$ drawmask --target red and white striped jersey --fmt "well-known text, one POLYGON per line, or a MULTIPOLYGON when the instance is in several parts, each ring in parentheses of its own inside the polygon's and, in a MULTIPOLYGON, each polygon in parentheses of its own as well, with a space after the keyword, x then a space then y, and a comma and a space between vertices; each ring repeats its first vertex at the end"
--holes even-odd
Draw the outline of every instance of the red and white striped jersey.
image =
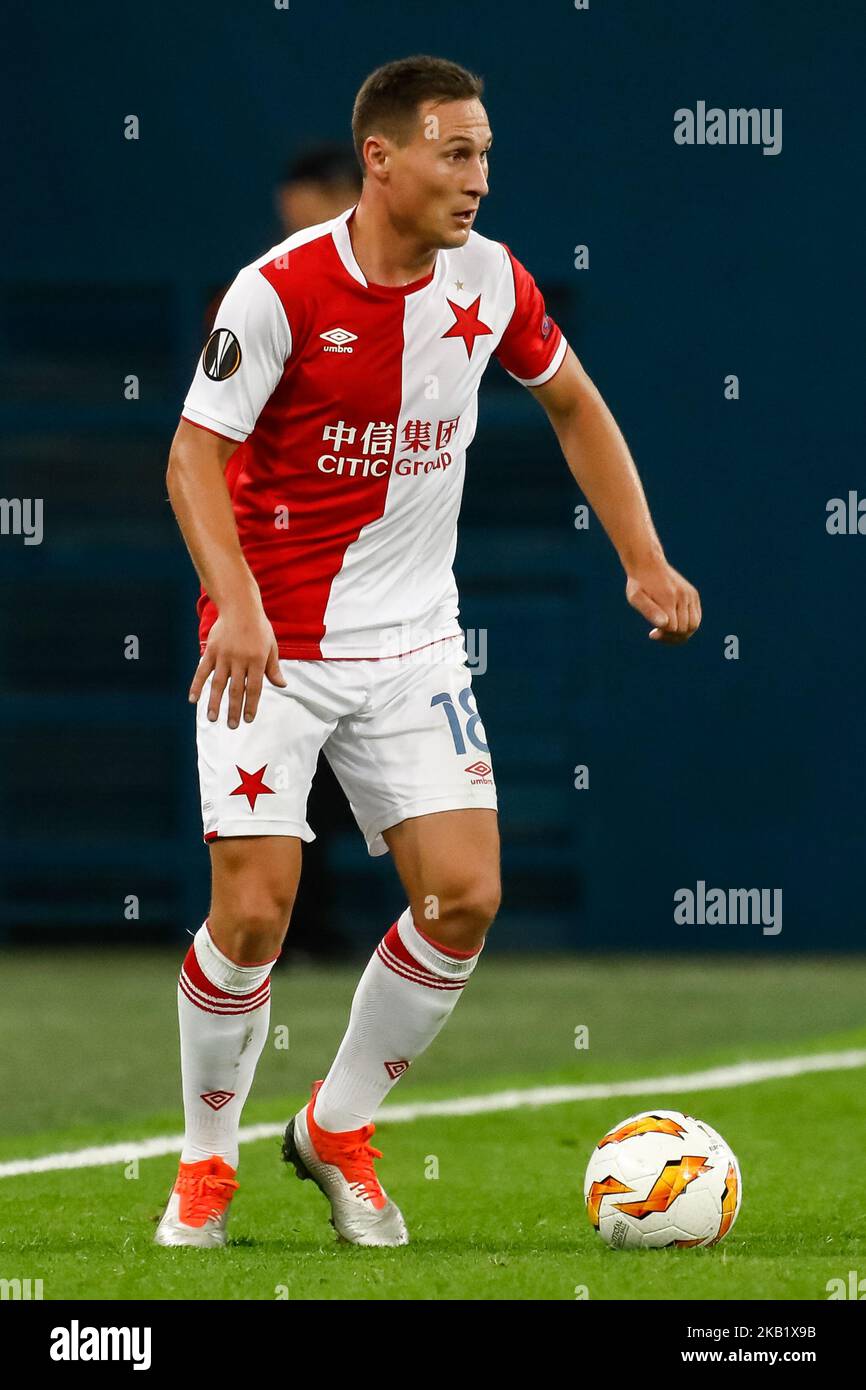
MULTIPOLYGON (((257 582, 283 658, 374 658, 407 652, 460 633, 457 590, 452 572, 467 448, 475 434, 478 384, 492 354, 525 386, 541 385, 554 375, 566 352, 566 340, 549 315, 533 278, 506 246, 473 232, 459 249, 438 250, 432 273, 403 287, 387 287, 368 282, 354 257, 348 226, 354 207, 328 222, 298 232, 240 271, 223 300, 183 408, 184 419, 240 444, 226 470, 242 550, 257 582)), ((198 606, 202 650, 218 610, 203 590, 198 606)))

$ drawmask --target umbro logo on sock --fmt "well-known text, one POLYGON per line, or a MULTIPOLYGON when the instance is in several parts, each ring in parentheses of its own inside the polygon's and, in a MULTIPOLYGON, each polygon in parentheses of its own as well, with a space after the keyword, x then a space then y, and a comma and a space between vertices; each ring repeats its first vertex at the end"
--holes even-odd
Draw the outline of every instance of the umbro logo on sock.
POLYGON ((200 1098, 215 1111, 219 1110, 235 1097, 235 1093, 233 1092, 219 1090, 201 1094, 200 1098))
POLYGON ((407 1060, 399 1060, 397 1061, 386 1061, 384 1064, 389 1075, 393 1080, 404 1073, 408 1068, 410 1064, 407 1060))

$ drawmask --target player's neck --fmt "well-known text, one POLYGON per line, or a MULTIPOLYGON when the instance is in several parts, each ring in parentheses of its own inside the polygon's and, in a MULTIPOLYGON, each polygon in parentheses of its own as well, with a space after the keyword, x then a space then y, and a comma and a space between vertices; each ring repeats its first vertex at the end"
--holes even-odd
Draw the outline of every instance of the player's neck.
POLYGON ((436 249, 420 246, 416 239, 404 236, 397 232, 383 211, 364 199, 363 194, 348 223, 348 230, 355 259, 368 282, 385 286, 399 287, 423 278, 433 270, 436 260, 436 249))

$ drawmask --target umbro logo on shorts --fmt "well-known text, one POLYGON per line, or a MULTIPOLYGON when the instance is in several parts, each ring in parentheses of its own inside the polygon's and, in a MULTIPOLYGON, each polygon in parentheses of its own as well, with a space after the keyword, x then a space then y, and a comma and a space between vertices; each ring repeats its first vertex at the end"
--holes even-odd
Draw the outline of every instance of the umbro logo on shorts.
POLYGON ((339 327, 318 335, 327 342, 323 350, 327 352, 350 353, 354 351, 349 344, 357 340, 358 336, 343 328, 339 327))
POLYGON ((217 1090, 212 1092, 200 1094, 200 1098, 214 1111, 218 1111, 236 1096, 234 1092, 217 1090))
POLYGON ((464 768, 465 771, 470 774, 471 781, 471 785, 491 785, 490 773, 492 772, 491 766, 482 760, 478 760, 464 768))
POLYGON ((486 762, 479 760, 468 766, 464 770, 477 777, 483 779, 487 778, 492 769, 486 762))

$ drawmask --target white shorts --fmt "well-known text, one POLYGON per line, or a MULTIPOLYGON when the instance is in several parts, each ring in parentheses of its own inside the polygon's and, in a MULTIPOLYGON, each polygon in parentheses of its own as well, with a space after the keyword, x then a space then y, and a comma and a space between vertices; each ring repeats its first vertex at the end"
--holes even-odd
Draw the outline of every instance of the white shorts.
POLYGON ((197 704, 197 742, 204 839, 256 835, 293 835, 309 842, 315 837, 306 820, 307 800, 320 749, 324 752, 343 789, 372 856, 388 852, 381 832, 408 818, 439 811, 475 807, 498 807, 489 747, 475 704, 463 638, 460 634, 406 655, 377 659, 279 660, 287 685, 279 688, 265 679, 255 720, 230 730, 227 723, 228 691, 223 692, 218 721, 206 719, 212 676, 206 682, 197 704))

